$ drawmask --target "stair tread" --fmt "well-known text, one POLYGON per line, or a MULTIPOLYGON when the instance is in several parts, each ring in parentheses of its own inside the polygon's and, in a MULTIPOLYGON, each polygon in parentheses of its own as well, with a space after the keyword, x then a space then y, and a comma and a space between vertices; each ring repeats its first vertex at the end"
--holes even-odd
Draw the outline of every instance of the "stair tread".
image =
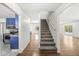
POLYGON ((41 30, 50 30, 47 28, 41 28, 41 30))
POLYGON ((41 41, 51 42, 55 40, 52 39, 41 39, 41 41))
POLYGON ((44 34, 46 35, 40 35, 43 36, 53 36, 49 34, 44 34))
POLYGON ((50 34, 46 33, 48 34, 44 33, 46 34, 42 33, 41 36, 43 35, 44 36, 48 36, 52 34, 48 33, 50 34))
POLYGON ((49 32, 40 32, 43 33, 51 33, 49 32))
POLYGON ((51 35, 51 33, 41 33, 41 35, 51 35))
POLYGON ((46 32, 51 32, 48 30, 41 30, 42 33, 43 31, 46 32))
POLYGON ((51 34, 41 34, 41 36, 51 36, 51 34))
POLYGON ((41 38, 52 38, 52 36, 41 36, 41 38))
POLYGON ((53 39, 51 38, 41 38, 44 39, 53 39))
POLYGON ((54 40, 52 39, 40 39, 43 40, 54 40))
POLYGON ((53 38, 51 37, 43 37, 40 39, 49 39, 47 40, 52 39, 53 41, 53 38))
POLYGON ((43 50, 57 50, 55 46, 40 46, 40 49, 43 50))
POLYGON ((56 44, 53 42, 40 42, 40 44, 56 44))
POLYGON ((49 34, 47 34, 49 35, 45 34, 47 35, 40 35, 43 36, 53 36, 49 34))
POLYGON ((45 34, 47 35, 41 35, 44 36, 53 36, 49 34, 45 34))

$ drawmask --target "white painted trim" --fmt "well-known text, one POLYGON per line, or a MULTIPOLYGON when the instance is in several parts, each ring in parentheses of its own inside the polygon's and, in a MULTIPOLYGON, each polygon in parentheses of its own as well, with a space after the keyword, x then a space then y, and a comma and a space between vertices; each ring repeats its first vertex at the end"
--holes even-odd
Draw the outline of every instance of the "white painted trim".
POLYGON ((57 50, 57 53, 61 53, 61 51, 59 50, 57 50))
POLYGON ((27 47, 30 42, 30 38, 27 43, 24 47, 24 49, 23 47, 20 51, 19 49, 19 53, 22 53, 25 48, 27 47))

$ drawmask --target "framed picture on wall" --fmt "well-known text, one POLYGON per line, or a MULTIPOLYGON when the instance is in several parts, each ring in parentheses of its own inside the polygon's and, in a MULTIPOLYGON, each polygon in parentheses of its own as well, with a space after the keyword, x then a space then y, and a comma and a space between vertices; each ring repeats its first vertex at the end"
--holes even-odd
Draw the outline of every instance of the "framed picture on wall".
POLYGON ((64 26, 64 31, 67 32, 72 32, 72 25, 67 24, 65 25, 64 26))

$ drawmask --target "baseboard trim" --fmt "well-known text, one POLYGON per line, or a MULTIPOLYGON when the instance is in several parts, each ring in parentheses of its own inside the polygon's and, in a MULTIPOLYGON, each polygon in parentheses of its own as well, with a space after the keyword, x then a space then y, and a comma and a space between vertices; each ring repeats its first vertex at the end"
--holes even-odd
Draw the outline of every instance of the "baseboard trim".
POLYGON ((32 40, 30 40, 26 47, 20 52, 16 55, 19 56, 19 54, 21 54, 25 49, 26 48, 28 47, 31 41, 32 40))
POLYGON ((59 49, 58 51, 57 49, 57 53, 60 53, 59 49))
POLYGON ((73 36, 73 38, 79 39, 79 37, 77 37, 73 36))

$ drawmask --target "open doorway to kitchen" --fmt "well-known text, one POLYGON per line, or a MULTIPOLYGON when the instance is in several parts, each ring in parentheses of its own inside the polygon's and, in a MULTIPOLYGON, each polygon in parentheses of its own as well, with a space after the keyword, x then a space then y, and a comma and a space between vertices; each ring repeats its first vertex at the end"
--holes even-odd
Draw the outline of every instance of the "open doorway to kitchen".
POLYGON ((8 38, 10 38, 7 30, 6 29, 6 22, 0 22, 0 46, 1 50, 0 51, 1 51, 1 55, 7 55, 10 51, 10 39, 8 38), (7 32, 7 34, 5 36, 4 33, 7 32), (4 41, 4 39, 5 39, 5 40, 4 41))
POLYGON ((0 55, 3 56, 7 56, 16 55, 16 52, 13 50, 16 50, 17 52, 18 48, 18 15, 16 15, 16 13, 7 6, 4 4, 0 4, 0 55))

